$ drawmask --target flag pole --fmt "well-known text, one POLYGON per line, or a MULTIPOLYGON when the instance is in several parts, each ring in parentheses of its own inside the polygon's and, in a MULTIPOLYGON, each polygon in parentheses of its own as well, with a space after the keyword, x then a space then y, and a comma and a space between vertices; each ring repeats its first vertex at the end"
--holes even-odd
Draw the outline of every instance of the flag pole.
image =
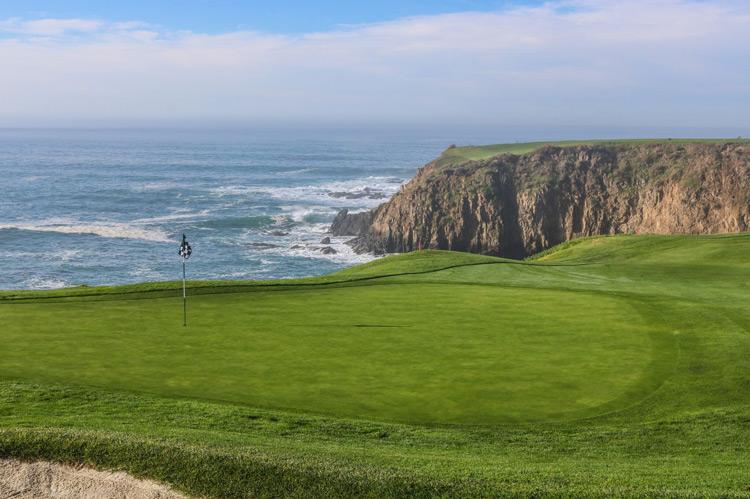
POLYGON ((183 280, 183 327, 187 327, 187 319, 186 296, 186 260, 190 257, 192 253, 192 249, 186 239, 185 233, 182 237, 182 242, 180 246, 179 253, 182 260, 183 280))
POLYGON ((183 269, 183 327, 186 327, 187 323, 186 304, 186 263, 184 258, 182 263, 183 269))

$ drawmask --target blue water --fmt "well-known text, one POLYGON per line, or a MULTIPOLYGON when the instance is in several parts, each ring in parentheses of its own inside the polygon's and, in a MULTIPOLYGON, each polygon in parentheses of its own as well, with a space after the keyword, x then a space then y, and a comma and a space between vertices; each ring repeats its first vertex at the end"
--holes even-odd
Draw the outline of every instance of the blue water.
POLYGON ((383 199, 332 197, 334 193, 356 193, 365 188, 388 197, 422 165, 434 157, 449 144, 442 139, 390 137, 364 134, 247 132, 237 131, 44 131, 0 131, 0 289, 35 289, 82 285, 122 284, 150 280, 175 280, 182 275, 177 249, 183 231, 194 249, 187 267, 191 279, 261 279, 319 275, 374 258, 369 255, 356 255, 344 244, 345 238, 331 238, 336 254, 322 255, 320 243, 332 218, 342 208, 361 210, 378 205, 383 199))

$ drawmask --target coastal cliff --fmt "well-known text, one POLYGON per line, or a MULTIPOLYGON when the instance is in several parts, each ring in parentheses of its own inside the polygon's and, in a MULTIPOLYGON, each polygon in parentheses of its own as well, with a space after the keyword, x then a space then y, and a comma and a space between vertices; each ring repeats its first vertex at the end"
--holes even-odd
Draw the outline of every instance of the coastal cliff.
POLYGON ((352 214, 341 212, 331 228, 333 235, 356 236, 349 244, 358 252, 390 253, 435 248, 522 258, 576 237, 621 233, 696 234, 750 231, 750 145, 747 141, 725 142, 665 142, 654 143, 623 143, 562 146, 546 145, 525 154, 502 154, 482 160, 446 161, 444 155, 420 169, 415 177, 387 202, 369 212, 352 214))

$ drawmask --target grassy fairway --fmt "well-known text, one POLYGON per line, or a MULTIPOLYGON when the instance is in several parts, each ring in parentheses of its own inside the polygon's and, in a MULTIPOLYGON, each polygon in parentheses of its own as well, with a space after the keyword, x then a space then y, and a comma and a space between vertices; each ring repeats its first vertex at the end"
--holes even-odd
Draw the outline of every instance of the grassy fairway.
POLYGON ((163 479, 195 494, 349 496, 554 494, 593 495, 748 495, 750 483, 750 234, 696 237, 619 236, 572 241, 524 263, 468 254, 430 251, 391 257, 322 278, 273 283, 193 283, 188 328, 182 328, 177 283, 39 292, 0 293, 1 354, 0 377, 0 455, 80 460, 163 479))

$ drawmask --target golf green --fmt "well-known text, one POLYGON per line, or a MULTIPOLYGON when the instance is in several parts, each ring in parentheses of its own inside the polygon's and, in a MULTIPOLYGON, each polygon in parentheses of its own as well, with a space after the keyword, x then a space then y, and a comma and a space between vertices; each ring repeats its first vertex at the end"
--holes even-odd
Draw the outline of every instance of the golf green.
POLYGON ((262 291, 222 295, 200 295, 190 298, 190 326, 181 327, 181 300, 173 298, 135 299, 117 297, 104 301, 70 299, 60 302, 6 304, 0 308, 6 346, 0 376, 18 376, 36 381, 72 383, 177 396, 237 402, 256 406, 405 422, 487 424, 515 421, 555 420, 595 414, 631 402, 653 388, 652 370, 670 351, 661 348, 653 358, 655 336, 669 334, 657 326, 647 324, 627 300, 578 292, 439 284, 410 284, 262 291))

